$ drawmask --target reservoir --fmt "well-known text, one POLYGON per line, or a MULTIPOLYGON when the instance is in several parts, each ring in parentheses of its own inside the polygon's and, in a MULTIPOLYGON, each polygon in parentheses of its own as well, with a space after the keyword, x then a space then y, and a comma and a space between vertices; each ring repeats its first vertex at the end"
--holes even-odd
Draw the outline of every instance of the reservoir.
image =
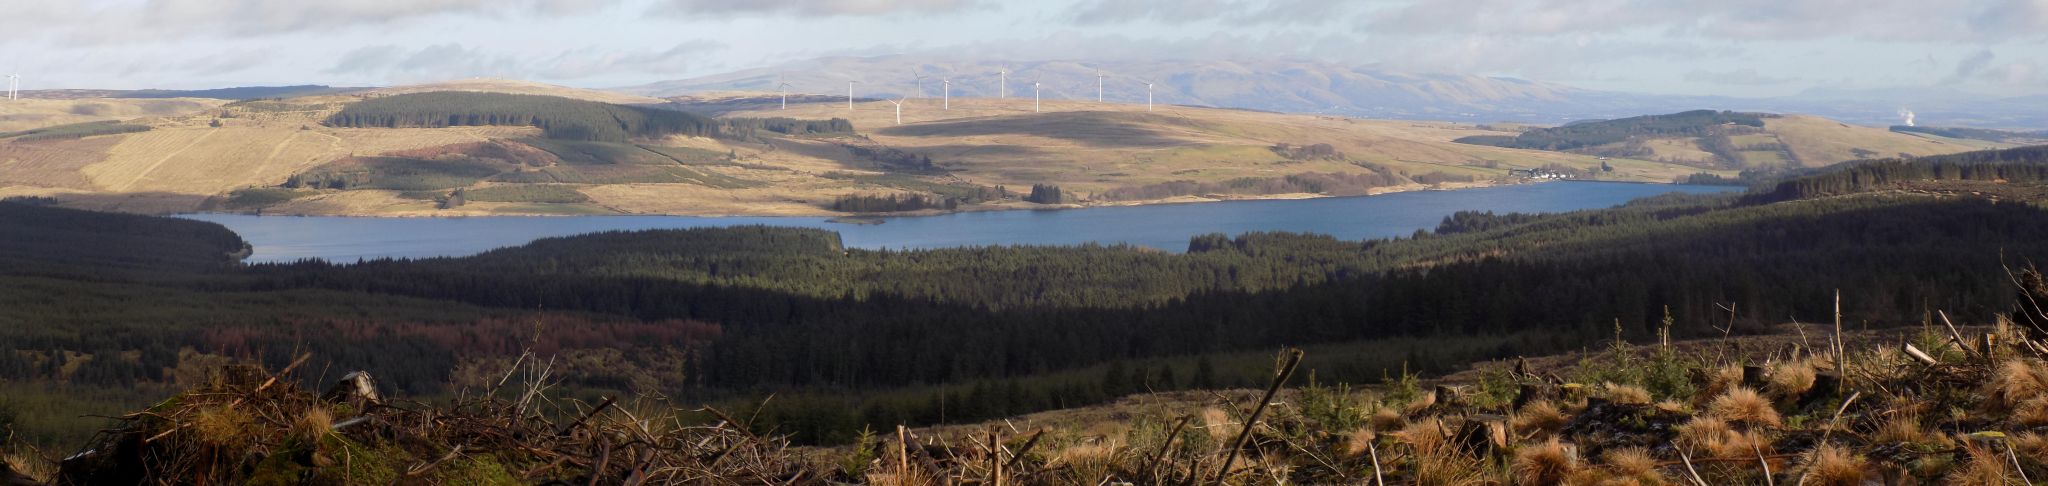
POLYGON ((825 217, 733 217, 633 216, 400 218, 275 216, 200 214, 183 217, 223 224, 255 247, 249 262, 275 262, 314 258, 346 263, 361 259, 463 256, 543 238, 605 231, 758 225, 809 227, 838 231, 847 247, 903 249, 999 245, 1130 244, 1177 252, 1184 251, 1190 237, 1203 234, 1281 231, 1327 234, 1347 240, 1406 236, 1419 229, 1432 229, 1446 216, 1462 210, 1535 213, 1612 207, 1637 198, 1674 192, 1709 193, 1743 190, 1739 187, 1583 182, 1570 181, 1442 191, 1415 191, 1370 196, 1109 207, 1034 211, 981 211, 928 216, 882 218, 882 224, 847 224, 830 222, 825 217))

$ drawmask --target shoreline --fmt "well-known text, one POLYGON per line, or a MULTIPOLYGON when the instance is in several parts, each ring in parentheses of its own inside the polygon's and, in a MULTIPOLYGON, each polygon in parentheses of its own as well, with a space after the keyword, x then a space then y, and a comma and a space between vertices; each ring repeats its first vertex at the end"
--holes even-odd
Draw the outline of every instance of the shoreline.
POLYGON ((1319 199, 1381 196, 1388 194, 1430 191, 1454 191, 1557 182, 1590 182, 1653 185, 1682 185, 1668 182, 1575 179, 1560 181, 1539 180, 1510 182, 1482 181, 1423 185, 1417 184, 1371 188, 1364 194, 1334 195, 1311 193, 1290 193, 1255 195, 1224 195, 1182 196, 1146 200, 1097 202, 1086 204, 1043 205, 1019 202, 945 210, 926 210, 891 213, 843 213, 827 211, 805 214, 689 213, 608 213, 572 214, 537 212, 487 212, 461 211, 450 214, 420 214, 268 213, 225 211, 196 211, 168 213, 173 216, 220 215, 291 217, 391 218, 446 218, 451 219, 509 217, 685 217, 708 218, 824 218, 835 224, 881 224, 875 221, 893 218, 926 217, 989 211, 1049 211, 1096 208, 1215 203, 1221 202, 1319 199))

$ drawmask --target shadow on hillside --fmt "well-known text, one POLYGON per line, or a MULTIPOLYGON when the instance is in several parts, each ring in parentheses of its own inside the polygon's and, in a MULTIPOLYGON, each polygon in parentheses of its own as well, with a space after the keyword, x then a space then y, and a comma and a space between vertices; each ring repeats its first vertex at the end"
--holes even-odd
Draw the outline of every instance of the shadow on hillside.
POLYGON ((1145 115, 1099 112, 1065 112, 1061 113, 1042 113, 924 123, 886 128, 877 131, 880 135, 912 137, 948 137, 1002 135, 1027 135, 1060 139, 1095 147, 1155 147, 1177 145, 1186 143, 1168 133, 1146 126, 1145 115))

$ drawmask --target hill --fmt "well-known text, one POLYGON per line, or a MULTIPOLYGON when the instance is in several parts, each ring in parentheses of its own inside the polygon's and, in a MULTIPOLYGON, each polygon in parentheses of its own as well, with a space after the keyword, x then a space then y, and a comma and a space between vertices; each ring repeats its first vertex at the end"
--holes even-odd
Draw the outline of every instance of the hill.
MULTIPOLYGON (((58 140, 40 136, 0 138, 0 195, 48 196, 74 207, 157 213, 212 210, 343 215, 638 214, 731 215, 832 215, 853 212, 918 212, 1353 195, 1527 181, 1538 176, 1664 183, 1700 173, 1729 177, 1744 169, 1820 165, 1857 158, 1959 152, 2001 144, 1875 130, 1804 116, 1761 116, 1762 127, 1679 126, 1664 134, 1629 133, 1638 118, 1581 123, 1558 128, 1363 119, 1168 105, 955 97, 949 108, 940 99, 912 98, 895 101, 799 97, 785 110, 778 95, 726 93, 627 106, 595 100, 615 97, 537 84, 477 81, 292 98, 194 103, 167 116, 67 116, 22 128, 49 127, 56 121, 123 121, 134 133, 101 133, 58 140), (1556 133, 1611 132, 1595 143, 1577 143, 1561 153, 1556 144, 1457 144, 1556 133)), ((35 101, 68 110, 97 100, 35 101)))
POLYGON ((1067 196, 1045 203, 1106 204, 1351 194, 1517 181, 1511 172, 1541 169, 1613 180, 1666 181, 1697 170, 1679 165, 1629 161, 1602 166, 1593 156, 1450 144, 1457 137, 1486 131, 1453 123, 1379 121, 1204 108, 1061 102, 1044 102, 1040 113, 1021 100, 955 99, 952 110, 941 110, 935 99, 908 100, 905 126, 895 126, 894 105, 869 99, 851 110, 822 98, 799 99, 790 109, 739 102, 745 96, 709 100, 708 110, 688 99, 629 106, 580 99, 494 92, 528 90, 573 95, 539 85, 484 82, 385 89, 367 93, 234 102, 172 116, 129 120, 149 130, 58 141, 0 139, 0 163, 18 170, 0 172, 0 194, 52 196, 76 207, 145 212, 225 210, 299 214, 420 215, 653 213, 658 214, 838 214, 833 208, 918 209, 923 206, 971 209, 1035 207, 1025 196, 1032 185, 1057 186, 1067 196), (292 180, 334 181, 334 175, 396 168, 390 160, 496 160, 460 185, 375 184, 291 185, 292 180), (924 206, 841 204, 850 200, 925 197, 924 206), (682 111, 715 112, 721 117, 710 122, 682 111), (484 197, 453 197, 456 190, 483 191, 484 197), (498 102, 532 105, 514 114, 498 102), (428 102, 428 98, 465 98, 459 102, 428 102), (612 126, 625 115, 640 122, 612 126), (468 86, 476 91, 433 91, 468 86))
POLYGON ((670 81, 617 89, 624 92, 667 97, 734 91, 775 92, 778 78, 793 85, 792 93, 844 96, 847 80, 861 81, 857 95, 875 97, 918 96, 914 72, 924 77, 924 96, 939 96, 941 79, 952 79, 955 97, 996 98, 999 94, 998 70, 1009 70, 1009 96, 1029 96, 1032 82, 1043 83, 1045 99, 1070 101, 1095 100, 1097 92, 1097 74, 1105 72, 1104 95, 1108 100, 1131 103, 1144 101, 1147 82, 1157 83, 1156 99, 1159 103, 1382 118, 1468 120, 1483 112, 1487 119, 1521 116, 1544 120, 1584 110, 1553 111, 1582 90, 1557 85, 1514 79, 1398 72, 1367 66, 1344 66, 1298 61, 1214 61, 1098 62, 1048 61, 1038 62, 966 61, 885 56, 868 58, 832 57, 691 79, 670 81))
POLYGON ((1126 102, 1143 101, 1146 83, 1155 83, 1159 103, 1374 118, 1558 124, 1585 119, 1609 119, 1706 107, 1729 110, 1811 114, 1861 125, 1884 125, 1898 122, 1900 109, 1916 110, 1924 122, 1973 127, 2048 127, 2048 96, 1996 97, 1933 87, 1865 90, 1815 88, 1791 95, 1763 98, 1645 94, 1594 90, 1543 82, 1452 73, 1403 72, 1376 65, 1352 65, 1291 60, 1041 61, 966 60, 935 54, 820 58, 755 69, 621 88, 616 91, 663 97, 696 96, 734 91, 773 92, 781 79, 793 84, 792 94, 844 97, 847 81, 859 81, 859 95, 880 98, 915 94, 921 74, 926 96, 937 96, 941 79, 952 78, 956 96, 997 97, 997 70, 1010 70, 1010 94, 1027 96, 1031 82, 1043 82, 1048 99, 1076 101, 1095 100, 1097 75, 1104 73, 1106 98, 1126 102))
POLYGON ((2007 145, 1960 142, 1945 138, 1856 126, 1811 116, 1726 112, 1699 110, 1676 113, 1574 123, 1556 127, 1528 128, 1513 136, 1474 136, 1457 139, 1460 143, 1558 151, 1617 158, 1651 160, 1710 169, 1754 170, 1779 170, 1825 166, 1850 160, 1884 157, 1937 155, 2007 145))
POLYGON ((172 99, 96 98, 80 99, 47 99, 26 98, 13 102, 0 104, 0 132, 13 132, 61 125, 110 120, 130 120, 144 118, 189 116, 223 104, 221 100, 196 98, 172 99))
POLYGON ((613 104, 628 105, 662 103, 661 99, 613 92, 567 87, 526 81, 499 79, 475 78, 469 79, 371 89, 366 94, 378 96, 450 91, 551 96, 613 104))
POLYGON ((1937 127, 1902 125, 1894 125, 1889 128, 1892 132, 1922 134, 1961 140, 1972 140, 1997 143, 2027 144, 2048 142, 2048 131, 2023 132, 2019 131, 1961 127, 1937 127))

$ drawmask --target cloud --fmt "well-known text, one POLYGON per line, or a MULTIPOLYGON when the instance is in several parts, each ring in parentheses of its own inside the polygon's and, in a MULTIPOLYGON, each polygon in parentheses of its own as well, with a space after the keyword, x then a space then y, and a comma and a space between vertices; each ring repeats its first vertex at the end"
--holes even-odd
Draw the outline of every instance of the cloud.
POLYGON ((1958 62, 1954 72, 1947 82, 1952 83, 1966 81, 1972 78, 1991 64, 1996 56, 1989 50, 1980 50, 1958 62))
POLYGON ((1450 2, 1421 1, 1366 13, 1360 30, 1373 33, 1458 34, 1479 32, 1534 36, 1644 32, 1667 36, 1686 36, 1739 41, 1762 40, 1847 39, 1886 41, 1965 41, 1988 42, 2048 38, 2048 0, 1961 0, 1934 2, 1919 0, 1724 0, 1705 2, 1686 0, 1469 0, 1450 2))
POLYGON ((684 42, 663 50, 621 51, 590 47, 563 50, 552 55, 518 55, 492 52, 480 47, 471 47, 458 43, 446 43, 411 49, 390 45, 368 46, 345 53, 325 73, 387 79, 400 82, 428 81, 472 77, 528 78, 548 80, 576 80, 602 75, 635 74, 680 74, 707 53, 723 49, 725 45, 714 41, 696 40, 684 42))
POLYGON ((861 16, 903 13, 951 13, 986 8, 994 5, 986 0, 661 0, 653 10, 657 13, 680 16, 697 15, 725 16, 752 15, 785 15, 802 17, 861 16))
POLYGON ((384 69, 396 63, 403 51, 397 46, 393 45, 381 45, 358 48, 342 54, 334 66, 322 72, 330 74, 364 73, 384 69))
POLYGON ((588 48, 565 52, 546 63, 536 74, 553 79, 579 79, 601 74, 632 73, 679 75, 696 65, 706 54, 725 49, 726 45, 720 42, 705 40, 694 40, 681 43, 667 49, 658 51, 619 52, 588 48))
POLYGON ((219 37, 243 37, 276 34, 325 31, 365 25, 380 25, 427 17, 451 15, 498 17, 513 15, 567 15, 601 10, 617 4, 622 0, 360 0, 338 1, 268 0, 148 0, 124 2, 71 0, 59 2, 17 2, 7 7, 7 15, 0 17, 0 30, 49 36, 71 43, 161 42, 166 37, 204 36, 219 37))
POLYGON ((1340 0, 1085 0, 1070 7, 1062 17, 1078 25, 1100 25, 1144 21, 1172 24, 1179 24, 1208 21, 1220 21, 1233 24, 1319 24, 1338 19, 1349 4, 1340 0))
POLYGON ((1780 85, 1800 81, 1796 78, 1767 76, 1759 73, 1755 68, 1744 68, 1730 71, 1717 71, 1695 70, 1687 73, 1683 76, 1684 81, 1723 85, 1744 86, 1759 86, 1780 85))

